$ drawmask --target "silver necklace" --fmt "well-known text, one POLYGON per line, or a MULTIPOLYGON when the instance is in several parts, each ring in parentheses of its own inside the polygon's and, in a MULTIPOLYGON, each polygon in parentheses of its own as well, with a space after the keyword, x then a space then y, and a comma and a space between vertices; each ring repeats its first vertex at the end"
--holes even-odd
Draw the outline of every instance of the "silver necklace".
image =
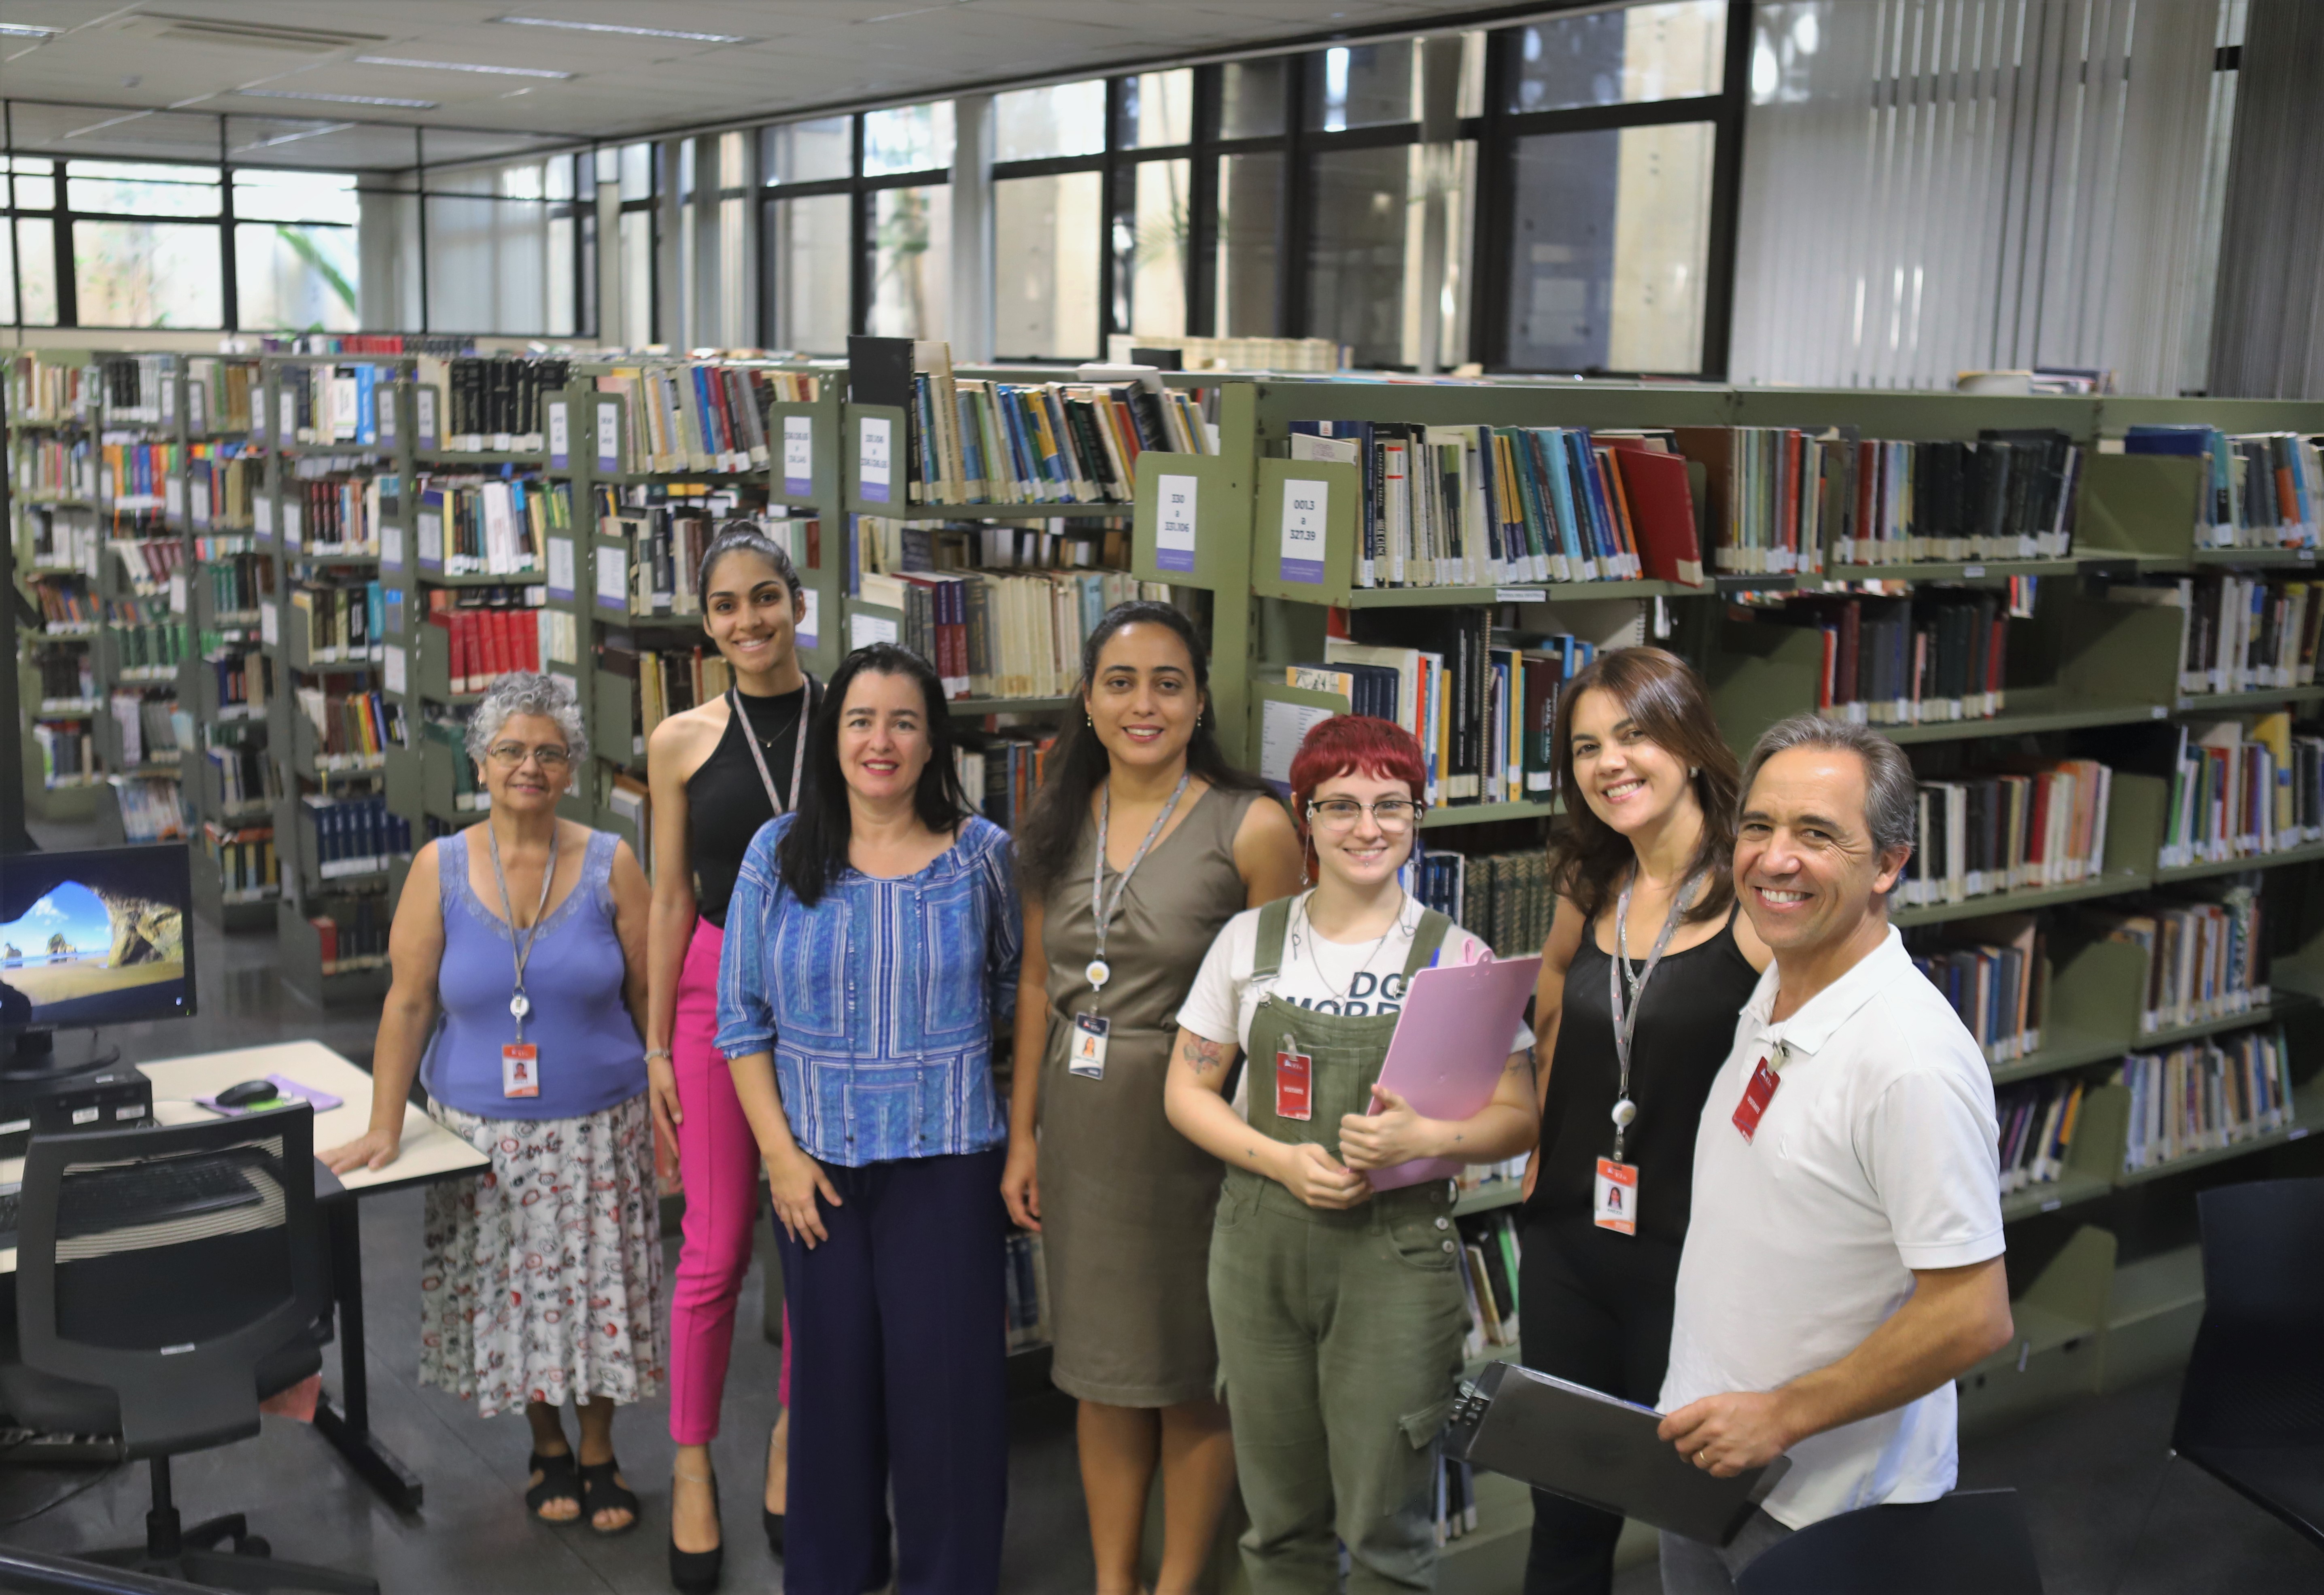
POLYGON ((1400 926, 1403 908, 1409 899, 1400 888, 1397 905, 1386 928, 1351 973, 1345 991, 1336 991, 1323 970, 1315 952, 1315 943, 1322 939, 1314 925, 1309 908, 1314 894, 1311 890, 1300 902, 1299 910, 1306 928, 1305 942, 1308 959, 1319 982, 1343 1009, 1357 977, 1367 971, 1388 938, 1400 926))

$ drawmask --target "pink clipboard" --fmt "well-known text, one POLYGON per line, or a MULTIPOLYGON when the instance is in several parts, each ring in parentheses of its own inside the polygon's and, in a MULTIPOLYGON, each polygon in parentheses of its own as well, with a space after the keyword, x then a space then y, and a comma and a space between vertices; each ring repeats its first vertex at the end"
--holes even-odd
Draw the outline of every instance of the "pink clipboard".
MULTIPOLYGON (((1485 963, 1433 967, 1417 972, 1409 984, 1380 1076, 1380 1083, 1404 1096, 1422 1117, 1464 1120, 1488 1105, 1499 1085, 1537 980, 1541 960, 1538 954, 1485 963)), ((1370 1172, 1369 1182, 1376 1192, 1455 1176, 1465 1165, 1454 1159, 1423 1158, 1370 1172)))

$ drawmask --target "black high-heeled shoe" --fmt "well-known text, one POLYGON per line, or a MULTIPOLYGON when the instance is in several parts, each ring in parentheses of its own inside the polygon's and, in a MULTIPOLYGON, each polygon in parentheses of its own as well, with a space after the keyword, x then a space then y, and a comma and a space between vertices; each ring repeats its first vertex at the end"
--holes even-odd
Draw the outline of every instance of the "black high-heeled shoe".
POLYGON ((669 1570, 671 1585, 683 1595, 708 1595, 717 1588, 724 1569, 723 1514, 719 1509, 715 1471, 708 1480, 687 1480, 691 1482, 706 1482, 712 1491, 715 1519, 720 1523, 722 1543, 706 1551, 690 1552, 681 1550, 675 1542, 675 1512, 669 1547, 669 1570))

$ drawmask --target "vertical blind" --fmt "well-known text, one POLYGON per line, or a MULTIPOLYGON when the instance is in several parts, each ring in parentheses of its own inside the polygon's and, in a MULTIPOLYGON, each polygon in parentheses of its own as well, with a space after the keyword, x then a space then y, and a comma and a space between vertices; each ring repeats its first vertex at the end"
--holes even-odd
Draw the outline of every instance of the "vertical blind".
POLYGON ((2213 85, 2220 0, 1782 0, 1757 7, 1730 367, 1738 380, 1842 386, 1950 387, 1960 371, 2052 366, 2112 368, 2125 392, 2172 392, 2203 384, 2218 224, 2216 143, 2224 148, 2224 106, 2213 85))

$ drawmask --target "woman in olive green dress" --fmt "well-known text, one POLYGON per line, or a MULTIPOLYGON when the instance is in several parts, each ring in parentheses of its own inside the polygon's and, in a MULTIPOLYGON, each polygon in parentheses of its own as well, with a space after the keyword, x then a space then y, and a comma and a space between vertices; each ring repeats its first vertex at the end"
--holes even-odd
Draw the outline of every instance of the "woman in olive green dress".
POLYGON ((1005 1197, 1016 1223, 1042 1234, 1051 1305, 1054 1382, 1080 1401, 1077 1433, 1099 1595, 1135 1595, 1147 1502, 1157 1462, 1163 1474, 1164 1554, 1155 1595, 1190 1590, 1204 1568, 1235 1471, 1225 1410, 1215 1398, 1216 1352, 1205 1281, 1220 1166, 1166 1122, 1162 1100, 1176 1014, 1212 938, 1232 915, 1297 889, 1302 850, 1288 816, 1256 780, 1231 767, 1214 737, 1204 654, 1185 616, 1165 604, 1139 602, 1111 610, 1086 641, 1079 699, 1048 758, 1048 779, 1016 839, 1026 913, 1005 1197))

